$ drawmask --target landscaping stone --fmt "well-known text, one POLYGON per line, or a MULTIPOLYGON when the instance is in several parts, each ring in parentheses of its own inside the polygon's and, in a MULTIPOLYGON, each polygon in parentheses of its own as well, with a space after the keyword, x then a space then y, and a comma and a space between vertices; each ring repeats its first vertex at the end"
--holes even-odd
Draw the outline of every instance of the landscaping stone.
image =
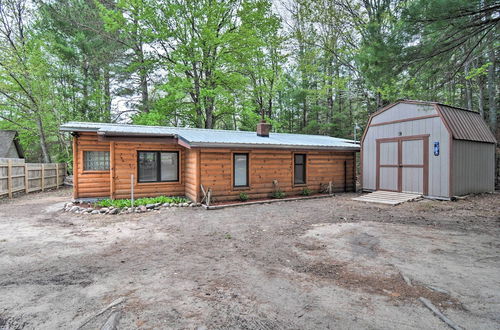
POLYGON ((109 210, 108 214, 118 214, 120 210, 116 208, 109 210))
POLYGON ((109 209, 107 208, 101 208, 100 211, 100 213, 105 213, 109 211, 109 209))
POLYGON ((69 211, 71 212, 75 212, 79 210, 80 208, 77 206, 72 206, 69 211))
POLYGON ((135 209, 138 210, 140 212, 145 212, 147 211, 147 207, 143 205, 140 206, 135 209))
POLYGON ((170 207, 170 203, 165 203, 164 202, 163 207, 170 207))
POLYGON ((91 214, 98 214, 101 213, 97 210, 93 210, 92 209, 91 214))
POLYGON ((146 207, 146 209, 151 209, 155 207, 155 205, 153 204, 148 204, 144 207, 146 207))

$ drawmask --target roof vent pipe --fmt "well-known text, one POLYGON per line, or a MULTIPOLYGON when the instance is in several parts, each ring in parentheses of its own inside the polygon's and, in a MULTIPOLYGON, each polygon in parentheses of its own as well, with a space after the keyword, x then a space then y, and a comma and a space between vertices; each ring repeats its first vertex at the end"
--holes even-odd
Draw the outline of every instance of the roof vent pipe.
POLYGON ((269 137, 269 135, 272 125, 268 123, 267 124, 265 120, 261 120, 257 125, 257 135, 261 137, 269 137))

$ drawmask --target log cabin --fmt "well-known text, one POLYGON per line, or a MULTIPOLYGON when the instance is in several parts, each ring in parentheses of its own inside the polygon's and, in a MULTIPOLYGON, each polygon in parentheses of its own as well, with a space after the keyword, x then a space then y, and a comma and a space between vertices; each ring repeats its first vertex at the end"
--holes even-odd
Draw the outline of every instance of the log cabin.
POLYGON ((108 198, 113 199, 130 198, 133 185, 134 198, 160 196, 184 196, 196 202, 202 201, 203 191, 211 190, 211 195, 215 201, 237 200, 243 191, 250 199, 270 197, 277 188, 288 196, 299 194, 306 188, 314 194, 327 184, 333 192, 355 191, 356 171, 356 153, 360 148, 354 141, 326 136, 276 133, 270 132, 270 125, 263 122, 258 124, 256 132, 207 129, 78 122, 69 122, 61 126, 61 130, 73 134, 73 194, 75 199, 90 198, 108 198))

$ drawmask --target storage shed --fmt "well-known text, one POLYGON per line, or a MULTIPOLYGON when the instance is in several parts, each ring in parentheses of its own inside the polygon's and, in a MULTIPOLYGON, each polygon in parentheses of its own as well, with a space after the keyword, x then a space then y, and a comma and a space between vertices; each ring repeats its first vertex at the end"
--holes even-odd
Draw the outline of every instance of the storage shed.
POLYGON ((495 173, 495 154, 496 140, 479 113, 435 102, 402 100, 383 108, 371 115, 361 142, 361 173, 362 187, 364 191, 386 190, 399 192, 418 193, 430 198, 447 199, 464 194, 494 191, 495 173))

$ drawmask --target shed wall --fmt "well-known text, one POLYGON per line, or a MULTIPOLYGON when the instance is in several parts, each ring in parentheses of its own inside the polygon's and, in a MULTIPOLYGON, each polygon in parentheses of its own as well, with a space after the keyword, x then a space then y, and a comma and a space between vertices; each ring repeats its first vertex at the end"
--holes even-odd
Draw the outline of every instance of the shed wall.
POLYGON ((217 201, 238 199, 240 193, 244 192, 251 198, 268 198, 274 190, 273 179, 278 181, 280 189, 288 195, 298 194, 306 187, 314 192, 320 191, 320 184, 328 184, 329 180, 333 182, 334 191, 344 191, 344 171, 347 170, 347 191, 353 191, 355 177, 354 172, 355 152, 307 151, 297 151, 296 153, 306 154, 306 185, 293 185, 293 157, 294 151, 286 150, 259 150, 201 149, 200 178, 205 189, 211 188, 214 197, 217 201), (233 188, 232 152, 249 153, 249 188, 233 188), (347 169, 343 166, 347 161, 347 169))
POLYGON ((494 191, 495 177, 495 145, 491 143, 487 143, 459 140, 455 140, 453 144, 453 173, 452 177, 453 183, 453 195, 459 196, 471 193, 488 192, 494 191))
POLYGON ((20 156, 17 150, 15 143, 11 143, 11 144, 4 158, 20 158, 20 156))
POLYGON ((429 192, 429 196, 449 198, 450 194, 449 191, 450 137, 446 128, 433 106, 399 103, 393 107, 373 117, 371 124, 380 124, 377 126, 371 126, 367 128, 361 151, 363 159, 362 176, 363 189, 371 191, 376 189, 376 139, 389 138, 399 137, 399 131, 402 137, 407 136, 429 134, 429 180, 428 184, 429 192), (391 122, 395 120, 406 119, 413 117, 434 116, 436 117, 392 123, 381 125, 385 122, 391 122), (433 146, 434 142, 440 142, 440 152, 439 156, 434 156, 433 151, 433 146))
POLYGON ((438 115, 437 111, 433 106, 418 104, 399 103, 389 109, 382 112, 374 117, 373 118, 371 124, 377 124, 390 121, 410 119, 416 117, 422 117, 434 115, 438 115))

